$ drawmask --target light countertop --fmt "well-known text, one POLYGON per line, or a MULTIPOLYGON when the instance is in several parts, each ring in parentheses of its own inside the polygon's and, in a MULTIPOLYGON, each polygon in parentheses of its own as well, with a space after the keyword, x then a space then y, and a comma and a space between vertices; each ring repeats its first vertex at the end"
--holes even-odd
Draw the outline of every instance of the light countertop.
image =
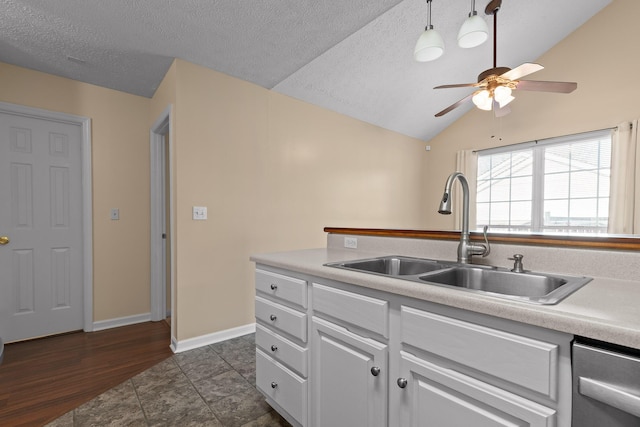
POLYGON ((640 349, 640 281, 596 277, 590 282, 555 305, 540 305, 514 301, 438 286, 324 266, 324 263, 369 258, 373 256, 394 255, 390 253, 338 249, 334 248, 323 248, 255 255, 250 259, 258 264, 281 268, 326 279, 334 280, 485 314, 629 347, 640 349))

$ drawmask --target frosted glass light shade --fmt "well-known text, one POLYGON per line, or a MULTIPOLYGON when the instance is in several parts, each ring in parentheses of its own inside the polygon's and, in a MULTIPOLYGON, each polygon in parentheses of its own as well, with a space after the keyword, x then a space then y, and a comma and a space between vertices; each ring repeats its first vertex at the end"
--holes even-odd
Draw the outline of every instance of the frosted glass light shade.
POLYGON ((512 89, 507 86, 499 86, 494 89, 494 97, 496 101, 500 106, 501 109, 515 99, 512 95, 512 89))
POLYGON ((493 100, 489 91, 487 90, 482 90, 474 93, 473 98, 472 96, 472 101, 478 108, 489 112, 492 108, 492 102, 493 100))
POLYGON ((436 30, 428 28, 422 33, 417 42, 414 51, 414 59, 419 62, 426 62, 434 60, 440 57, 444 52, 444 42, 441 36, 436 30))
POLYGON ((458 35, 458 45, 463 48, 472 48, 480 45, 488 39, 488 27, 485 21, 479 16, 474 14, 466 19, 460 29, 458 35))

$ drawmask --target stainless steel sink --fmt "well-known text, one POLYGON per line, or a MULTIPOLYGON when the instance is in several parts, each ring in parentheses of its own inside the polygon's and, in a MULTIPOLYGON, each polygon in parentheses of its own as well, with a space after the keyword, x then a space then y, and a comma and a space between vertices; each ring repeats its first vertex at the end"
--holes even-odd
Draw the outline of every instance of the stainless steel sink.
POLYGON ((328 263, 327 266, 419 282, 429 285, 444 286, 469 292, 474 292, 501 298, 539 304, 555 304, 589 282, 591 278, 586 277, 530 272, 515 273, 507 269, 490 266, 483 266, 427 259, 398 256, 388 256, 375 258, 343 262, 328 263))
POLYGON ((415 258, 400 256, 389 256, 341 263, 335 263, 330 266, 372 273, 393 276, 416 275, 446 268, 452 266, 449 264, 444 264, 435 260, 415 258))

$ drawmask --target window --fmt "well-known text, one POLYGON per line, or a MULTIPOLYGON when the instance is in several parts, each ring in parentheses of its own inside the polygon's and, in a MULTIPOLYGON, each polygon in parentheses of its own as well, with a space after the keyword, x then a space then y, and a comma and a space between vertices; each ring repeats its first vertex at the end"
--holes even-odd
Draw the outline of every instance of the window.
POLYGON ((492 230, 531 232, 592 233, 606 233, 608 220, 611 158, 611 137, 609 131, 599 131, 493 149, 478 152, 476 215, 478 228, 488 225, 492 230))

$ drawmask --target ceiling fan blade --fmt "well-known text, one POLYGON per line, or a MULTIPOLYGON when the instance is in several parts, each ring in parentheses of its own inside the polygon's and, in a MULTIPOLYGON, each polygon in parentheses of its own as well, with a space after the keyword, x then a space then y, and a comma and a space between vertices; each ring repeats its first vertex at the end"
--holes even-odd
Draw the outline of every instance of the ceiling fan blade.
POLYGON ((566 82, 544 81, 538 81, 522 80, 517 82, 516 89, 520 90, 531 91, 553 92, 560 93, 570 93, 574 91, 577 87, 577 82, 566 82))
POLYGON ((435 117, 440 117, 446 114, 464 103, 472 98, 473 94, 469 94, 469 95, 453 104, 441 111, 436 114, 435 113, 435 117))
POLYGON ((502 74, 501 77, 511 80, 517 80, 525 76, 544 69, 542 65, 535 63, 523 63, 521 65, 502 74))
POLYGON ((434 89, 451 88, 471 87, 477 87, 480 85, 477 83, 465 83, 461 84, 454 84, 442 85, 434 87, 434 89))

